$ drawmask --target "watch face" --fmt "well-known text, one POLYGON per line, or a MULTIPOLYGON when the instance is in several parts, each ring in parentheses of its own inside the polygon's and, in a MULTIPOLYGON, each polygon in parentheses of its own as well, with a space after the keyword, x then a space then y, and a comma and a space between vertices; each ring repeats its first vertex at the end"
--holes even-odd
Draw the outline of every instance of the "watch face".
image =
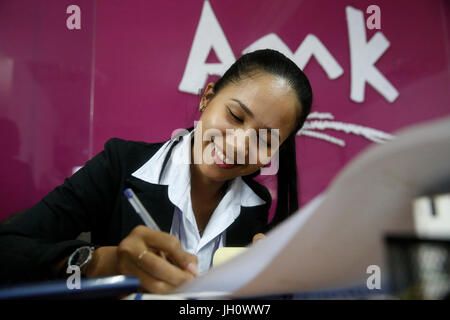
POLYGON ((80 266, 87 261, 91 253, 91 249, 88 247, 82 247, 80 248, 79 248, 74 256, 72 263, 73 265, 77 265, 80 266))

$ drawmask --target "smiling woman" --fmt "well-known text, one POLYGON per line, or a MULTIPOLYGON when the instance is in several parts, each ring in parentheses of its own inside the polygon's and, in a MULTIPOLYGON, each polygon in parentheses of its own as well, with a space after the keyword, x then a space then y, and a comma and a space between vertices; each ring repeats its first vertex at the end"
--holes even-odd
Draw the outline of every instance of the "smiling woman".
POLYGON ((209 83, 205 89, 200 106, 202 113, 196 127, 163 143, 145 143, 112 138, 105 145, 105 149, 33 207, 2 222, 0 228, 0 280, 2 284, 65 277, 68 264, 80 267, 82 274, 87 277, 106 276, 118 274, 133 275, 140 279, 142 290, 166 294, 199 273, 206 272, 212 265, 213 254, 221 246, 247 246, 298 209, 295 134, 302 126, 311 108, 312 92, 306 76, 293 62, 277 51, 266 49, 252 52, 239 58, 216 83, 209 83), (270 224, 267 220, 272 197, 265 187, 253 180, 264 168, 271 158, 279 161, 277 174, 278 188, 276 213, 270 224), (143 222, 126 199, 123 191, 131 188, 158 225, 161 232, 142 226, 143 222), (91 243, 77 239, 79 233, 91 231, 91 243))
MULTIPOLYGON (((234 63, 216 83, 209 83, 201 100, 201 107, 204 111, 200 119, 204 130, 211 128, 217 129, 226 137, 226 129, 268 129, 272 132, 279 132, 279 167, 277 185, 277 206, 275 215, 272 223, 276 225, 289 215, 298 209, 297 178, 295 140, 295 135, 303 125, 310 111, 312 103, 312 92, 308 79, 296 64, 282 54, 274 50, 266 49, 252 52, 243 56, 234 63)), ((225 180, 239 176, 255 175, 265 163, 248 164, 248 160, 247 165, 233 166, 232 170, 222 171, 206 164, 199 165, 192 175, 194 180, 198 171, 200 176, 209 177, 211 181, 220 180, 225 180)), ((247 160, 250 146, 237 143, 229 149, 244 152, 247 160)), ((226 150, 223 143, 223 138, 219 146, 219 150, 226 150)), ((209 141, 203 141, 203 148, 207 145, 209 141)), ((233 137, 229 141, 239 141, 233 137)))

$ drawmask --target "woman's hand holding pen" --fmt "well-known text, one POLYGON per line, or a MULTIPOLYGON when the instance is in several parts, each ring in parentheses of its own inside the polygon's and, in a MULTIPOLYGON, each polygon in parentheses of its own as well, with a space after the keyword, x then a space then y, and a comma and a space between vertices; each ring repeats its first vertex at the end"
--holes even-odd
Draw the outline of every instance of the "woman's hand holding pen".
POLYGON ((103 276, 117 274, 132 275, 138 277, 144 290, 154 293, 168 293, 192 278, 197 274, 197 257, 184 251, 179 240, 175 237, 167 233, 150 229, 144 226, 138 226, 116 247, 101 247, 95 250, 91 265, 87 267, 86 272, 87 276, 103 276))

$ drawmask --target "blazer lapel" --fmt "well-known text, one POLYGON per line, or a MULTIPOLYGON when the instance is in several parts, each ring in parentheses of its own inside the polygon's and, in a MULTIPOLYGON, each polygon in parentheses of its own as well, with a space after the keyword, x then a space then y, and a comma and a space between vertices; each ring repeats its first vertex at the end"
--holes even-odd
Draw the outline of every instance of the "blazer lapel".
MULTIPOLYGON (((168 186, 164 185, 152 184, 132 176, 131 176, 125 180, 125 188, 131 188, 135 193, 143 205, 147 210, 163 232, 170 232, 174 210, 174 206, 170 201, 168 197, 168 186)), ((139 219, 142 225, 144 223, 139 219)))

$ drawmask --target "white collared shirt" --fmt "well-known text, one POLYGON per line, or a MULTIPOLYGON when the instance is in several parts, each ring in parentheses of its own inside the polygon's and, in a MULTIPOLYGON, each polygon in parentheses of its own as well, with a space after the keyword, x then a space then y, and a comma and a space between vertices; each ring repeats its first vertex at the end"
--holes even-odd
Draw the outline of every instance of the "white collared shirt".
POLYGON ((225 245, 225 231, 240 214, 241 206, 248 207, 260 205, 265 203, 239 176, 231 181, 225 194, 211 216, 202 236, 199 232, 192 206, 190 191, 190 174, 191 142, 195 129, 189 133, 182 136, 182 140, 175 146, 165 168, 160 181, 159 177, 163 164, 171 145, 175 142, 176 138, 169 140, 141 167, 132 174, 135 177, 153 184, 168 185, 168 197, 175 207, 170 233, 178 237, 185 251, 196 255, 198 259, 198 268, 200 275, 210 268, 213 256, 216 249, 225 245))

